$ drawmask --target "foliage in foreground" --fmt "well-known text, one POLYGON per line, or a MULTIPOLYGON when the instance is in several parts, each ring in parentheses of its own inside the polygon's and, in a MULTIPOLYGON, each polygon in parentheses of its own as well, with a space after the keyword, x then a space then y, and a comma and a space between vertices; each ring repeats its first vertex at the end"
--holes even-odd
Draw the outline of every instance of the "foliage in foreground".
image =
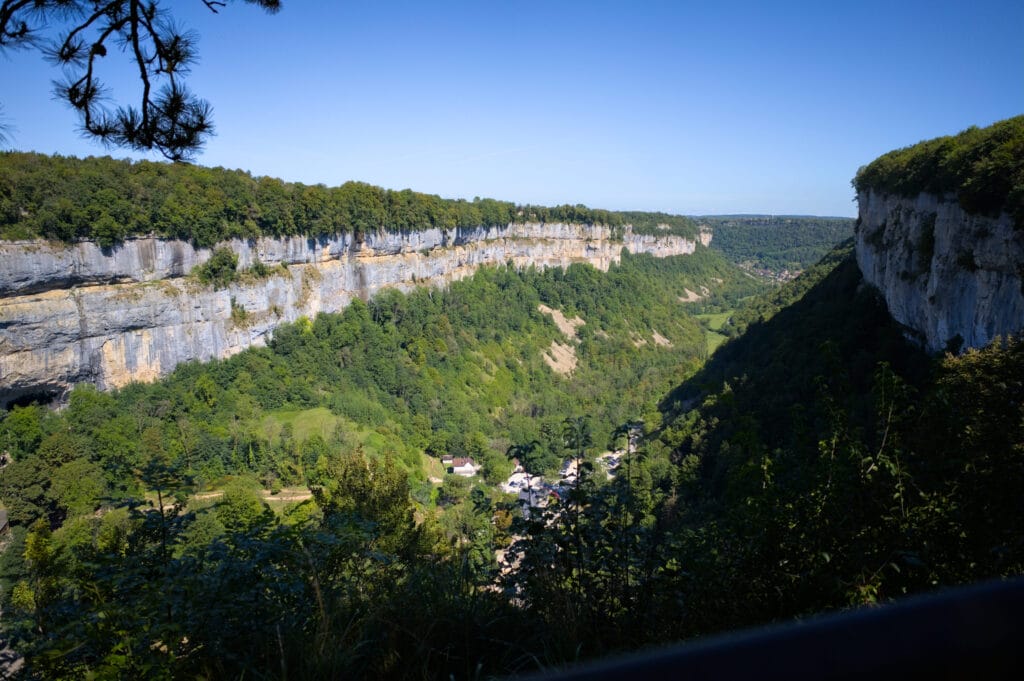
MULTIPOLYGON (((294 510, 283 521, 242 492, 204 512, 186 512, 178 505, 137 506, 79 518, 53 533, 45 523, 35 524, 25 541, 26 577, 16 585, 6 627, 26 656, 27 675, 33 678, 79 678, 91 674, 106 678, 340 678, 420 677, 443 671, 467 677, 478 667, 515 669, 517 662, 510 642, 529 640, 506 600, 478 588, 487 574, 470 574, 456 545, 454 549, 435 520, 416 525, 406 477, 390 460, 368 460, 357 452, 332 452, 323 463, 330 471, 331 486, 315 487, 316 500, 294 510), (508 650, 493 640, 510 640, 508 650)), ((174 487, 173 471, 151 467, 148 483, 174 487)))
POLYGON ((674 391, 662 404, 666 414, 661 439, 680 466, 677 520, 696 542, 684 563, 694 580, 686 616, 699 623, 702 611, 717 613, 697 630, 725 628, 892 598, 936 587, 1023 572, 1022 524, 1007 486, 1024 483, 1024 342, 1004 339, 983 350, 932 360, 906 342, 875 292, 865 287, 851 255, 841 259, 798 300, 766 320, 751 324, 741 337, 724 345, 701 372, 674 391))
MULTIPOLYGON (((416 525, 405 477, 389 460, 373 462, 353 451, 335 450, 323 459, 330 485, 314 486, 317 499, 286 514, 283 522, 238 494, 205 512, 181 513, 167 506, 85 517, 54 532, 39 523, 24 541, 25 573, 13 591, 7 625, 28 657, 28 675, 39 678, 82 676, 88 671, 107 676, 260 678, 429 678, 514 673, 741 626, 878 601, 943 585, 1021 573, 1024 561, 1016 493, 1024 479, 1024 441, 1019 410, 1024 372, 1024 343, 1012 342, 938 362, 926 383, 913 389, 884 364, 873 374, 869 430, 857 431, 858 418, 833 394, 814 409, 830 416, 814 446, 769 450, 752 423, 729 426, 728 448, 712 423, 734 424, 739 407, 728 392, 709 398, 698 417, 672 427, 685 441, 673 450, 654 440, 626 455, 614 482, 586 461, 594 446, 585 421, 566 429, 565 445, 583 461, 580 484, 527 521, 513 506, 478 495, 416 525), (519 569, 499 578, 488 553, 505 542, 496 530, 511 511, 519 569), (978 408, 960 409, 964 397, 978 408)), ((150 485, 162 474, 150 469, 150 485)))
MULTIPOLYGON (((213 132, 210 104, 191 93, 183 81, 196 59, 196 35, 181 24, 159 0, 108 0, 86 3, 63 0, 36 0, 32 2, 5 0, 0 5, 0 54, 7 48, 39 49, 46 60, 62 67, 64 78, 54 83, 54 94, 78 113, 81 132, 105 144, 138 150, 155 150, 174 161, 192 159, 213 132), (110 105, 111 91, 101 75, 110 64, 105 55, 116 47, 132 55, 139 82, 135 103, 110 105)), ((280 0, 245 0, 272 13, 280 9, 280 0)), ((207 8, 215 14, 227 4, 223 2, 205 2, 207 8)))
MULTIPOLYGON (((826 610, 873 603, 928 589, 1024 572, 1024 521, 1018 511, 1024 466, 1024 342, 1010 339, 959 357, 929 358, 906 343, 875 295, 864 287, 852 259, 838 255, 793 288, 804 293, 721 348, 702 370, 663 400, 664 423, 647 423, 648 438, 630 444, 612 481, 592 458, 608 436, 619 445, 635 424, 574 416, 547 430, 559 455, 576 458, 581 476, 576 488, 561 488, 543 511, 525 517, 507 497, 450 486, 437 510, 415 512, 409 478, 393 455, 368 456, 342 434, 321 442, 308 482, 315 498, 276 516, 244 484, 231 488, 210 508, 176 509, 175 492, 189 490, 174 464, 182 451, 161 449, 161 439, 142 437, 151 463, 126 474, 142 489, 161 490, 149 503, 84 514, 17 530, 12 546, 25 561, 2 566, 13 583, 4 619, 27 658, 27 675, 45 678, 78 676, 320 678, 475 677, 564 665, 583 658, 826 610), (507 546, 520 567, 500 576, 493 551, 507 546)), ((3 423, 22 443, 33 441, 42 466, 67 450, 54 441, 43 447, 38 423, 15 409, 3 423)), ((141 422, 172 403, 149 400, 127 417, 141 422)), ((517 453, 541 446, 515 437, 517 453)), ((288 356, 301 357, 302 328, 288 356)))

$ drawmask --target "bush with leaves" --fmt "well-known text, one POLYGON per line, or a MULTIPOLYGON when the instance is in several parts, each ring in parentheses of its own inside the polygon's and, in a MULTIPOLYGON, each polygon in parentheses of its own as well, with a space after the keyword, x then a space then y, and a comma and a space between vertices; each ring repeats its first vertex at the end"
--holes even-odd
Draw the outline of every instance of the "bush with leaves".
POLYGON ((212 285, 217 288, 223 288, 227 286, 238 278, 237 266, 238 262, 238 257, 231 248, 220 247, 213 250, 209 259, 194 269, 194 274, 202 283, 212 285))

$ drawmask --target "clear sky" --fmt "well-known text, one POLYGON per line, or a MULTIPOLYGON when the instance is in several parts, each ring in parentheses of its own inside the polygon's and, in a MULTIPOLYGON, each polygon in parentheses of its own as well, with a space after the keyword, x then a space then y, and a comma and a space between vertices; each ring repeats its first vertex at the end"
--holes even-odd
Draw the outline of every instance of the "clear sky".
MULTIPOLYGON (((196 162, 309 183, 333 185, 355 179, 395 189, 409 188, 446 197, 486 196, 523 203, 583 203, 597 208, 655 210, 687 214, 740 213, 855 215, 851 180, 858 167, 891 149, 1024 113, 1024 2, 1016 0, 801 2, 676 1, 390 2, 285 0, 277 16, 236 1, 214 17, 196 0, 165 3, 199 36, 200 60, 187 81, 193 91, 212 102, 217 132, 196 162)), ((50 83, 61 73, 33 52, 9 52, 0 57, 0 98, 12 148, 67 155, 131 155, 78 137, 74 112, 53 99, 50 83)), ((133 100, 135 83, 114 73, 107 78, 120 100, 133 100)), ((105 59, 114 67, 126 58, 114 51, 105 59)))

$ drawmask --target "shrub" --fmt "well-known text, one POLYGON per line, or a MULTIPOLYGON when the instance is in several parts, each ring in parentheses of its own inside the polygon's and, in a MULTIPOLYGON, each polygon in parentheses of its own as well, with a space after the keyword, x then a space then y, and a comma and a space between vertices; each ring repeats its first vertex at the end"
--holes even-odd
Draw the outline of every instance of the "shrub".
POLYGON ((222 288, 235 281, 238 275, 237 271, 238 257, 230 248, 222 247, 214 250, 209 260, 195 268, 193 272, 202 283, 212 285, 217 288, 222 288))

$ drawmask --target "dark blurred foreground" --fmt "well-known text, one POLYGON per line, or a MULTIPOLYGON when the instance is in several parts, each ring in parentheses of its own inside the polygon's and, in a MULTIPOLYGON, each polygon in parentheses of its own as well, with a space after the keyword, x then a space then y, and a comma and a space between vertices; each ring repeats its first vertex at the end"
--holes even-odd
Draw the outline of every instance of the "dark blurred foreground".
POLYGON ((699 642, 593 663, 562 674, 537 677, 574 681, 614 679, 875 679, 989 679, 1022 678, 1021 662, 1024 658, 1024 578, 963 587, 879 607, 830 615, 803 622, 729 634, 699 642))

